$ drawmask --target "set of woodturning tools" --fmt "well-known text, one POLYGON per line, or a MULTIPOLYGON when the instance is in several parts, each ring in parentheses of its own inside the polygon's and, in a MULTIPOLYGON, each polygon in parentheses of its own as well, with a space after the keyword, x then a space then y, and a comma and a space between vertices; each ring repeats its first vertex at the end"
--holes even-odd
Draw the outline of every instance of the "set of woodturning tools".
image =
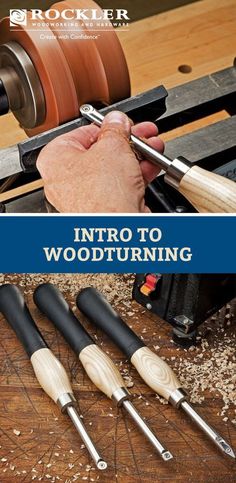
MULTIPOLYGON (((217 446, 226 455, 235 458, 235 453, 228 443, 199 415, 187 400, 187 395, 170 366, 147 347, 144 343, 126 324, 115 311, 101 293, 94 288, 89 287, 82 290, 78 295, 76 301, 78 309, 98 328, 103 330, 109 337, 129 359, 147 385, 156 393, 164 398, 177 409, 183 409, 187 414, 217 446)), ((49 283, 45 283, 38 286, 34 293, 34 302, 40 310, 57 328, 78 357, 85 371, 95 386, 116 404, 126 410, 149 441, 165 462, 171 460, 173 456, 160 441, 135 408, 131 401, 131 395, 125 386, 125 382, 113 361, 95 343, 71 309, 61 293, 56 286, 49 283)), ((62 365, 49 348, 33 319, 25 302, 23 295, 16 285, 7 284, 0 287, 0 310, 14 331, 24 347, 29 357, 39 384, 59 407, 63 413, 67 413, 74 424, 79 434, 98 469, 103 470, 107 469, 107 464, 98 451, 76 409, 76 400, 67 373, 62 365)))

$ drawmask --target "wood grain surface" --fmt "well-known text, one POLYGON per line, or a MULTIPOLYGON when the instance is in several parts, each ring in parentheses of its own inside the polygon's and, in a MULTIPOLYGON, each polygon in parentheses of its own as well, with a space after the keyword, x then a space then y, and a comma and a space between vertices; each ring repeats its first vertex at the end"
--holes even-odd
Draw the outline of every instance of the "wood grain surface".
POLYGON ((181 388, 181 383, 177 378, 175 374, 170 368, 168 364, 160 358, 152 351, 147 347, 142 347, 135 352, 131 358, 131 361, 139 373, 142 378, 149 386, 152 390, 166 399, 169 400, 170 396, 178 389, 181 388))
POLYGON ((41 386, 48 396, 56 403, 58 399, 62 396, 67 393, 72 393, 71 383, 70 383, 68 375, 61 363, 50 350, 46 348, 42 348, 42 349, 35 351, 31 357, 31 362, 38 381, 41 386))
POLYGON ((234 182, 213 173, 208 172, 197 166, 193 166, 183 177, 179 186, 179 190, 192 204, 201 213, 236 213, 236 191, 234 182), (216 193, 218 194, 216 199, 216 193))
POLYGON ((231 325, 224 328, 217 324, 224 320, 220 316, 205 327, 205 351, 177 349, 170 340, 171 330, 169 325, 131 301, 132 278, 128 276, 50 275, 10 275, 0 277, 1 283, 8 282, 20 284, 32 314, 50 347, 65 367, 70 377, 83 419, 99 449, 109 465, 106 473, 96 470, 76 431, 67 417, 62 415, 56 405, 40 388, 24 350, 2 316, 0 320, 1 329, 0 350, 0 483, 41 481, 46 482, 99 481, 103 483, 164 483, 186 483, 235 482, 235 462, 223 455, 211 443, 190 421, 183 413, 166 404, 160 403, 153 391, 144 384, 133 367, 125 361, 124 357, 104 335, 97 331, 81 316, 81 320, 100 346, 111 357, 123 374, 135 383, 130 390, 134 396, 133 402, 160 439, 173 454, 175 458, 168 463, 162 461, 136 427, 134 423, 93 385, 86 375, 78 359, 49 321, 41 314, 32 302, 32 292, 39 282, 50 281, 57 284, 75 309, 75 296, 79 289, 89 284, 103 289, 133 329, 144 339, 148 346, 169 363, 179 377, 184 378, 180 368, 186 361, 186 374, 191 374, 196 354, 198 362, 196 370, 203 373, 201 380, 188 379, 188 388, 195 397, 195 407, 227 440, 236 449, 235 405, 231 402, 227 404, 228 409, 222 415, 223 398, 233 381, 226 376, 228 368, 232 375, 235 365, 235 340, 236 318, 232 318, 231 325), (211 358, 215 360, 211 380, 226 367, 217 383, 219 389, 212 390, 209 383, 205 382, 205 389, 200 388, 205 376, 209 379, 211 358), (231 356, 220 356, 222 343, 226 354, 231 350, 231 356), (20 436, 14 433, 20 430, 20 436))
POLYGON ((107 397, 111 398, 115 391, 120 388, 125 387, 125 383, 115 365, 113 365, 110 358, 96 345, 89 345, 82 350, 79 356, 79 358, 89 377, 94 383, 97 388, 98 388, 107 395, 107 397))
POLYGON ((42 179, 38 179, 38 180, 31 182, 19 187, 11 189, 6 192, 2 193, 0 193, 0 203, 9 200, 16 198, 22 195, 23 194, 31 193, 43 187, 43 183, 42 179))
POLYGON ((128 32, 120 32, 119 36, 125 52, 131 76, 131 83, 134 94, 151 88, 162 83, 168 88, 178 85, 232 65, 235 55, 236 23, 236 5, 234 0, 223 0, 217 4, 214 0, 203 0, 193 4, 133 23, 128 32), (190 73, 183 73, 179 71, 179 67, 184 65, 190 66, 190 73))

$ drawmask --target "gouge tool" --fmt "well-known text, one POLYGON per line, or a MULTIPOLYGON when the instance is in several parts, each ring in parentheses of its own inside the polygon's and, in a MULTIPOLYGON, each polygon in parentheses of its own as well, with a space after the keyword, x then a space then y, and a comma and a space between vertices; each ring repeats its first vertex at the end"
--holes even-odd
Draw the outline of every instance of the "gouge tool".
POLYGON ((35 373, 40 385, 51 399, 57 404, 63 413, 67 413, 75 426, 80 436, 98 469, 103 470, 107 469, 107 464, 98 453, 76 409, 76 400, 67 374, 63 366, 48 347, 33 319, 24 300, 24 298, 18 287, 10 284, 0 286, 0 310, 18 337, 26 351, 29 357, 35 373))
POLYGON ((53 284, 47 283, 37 287, 34 293, 34 302, 38 307, 53 323, 62 334, 68 343, 79 357, 80 361, 89 377, 98 389, 103 392, 106 396, 112 399, 120 406, 126 409, 129 414, 157 451, 166 462, 172 458, 172 454, 163 447, 153 432, 144 421, 130 401, 131 395, 125 387, 125 383, 120 373, 111 359, 97 346, 76 317, 70 308, 60 291, 53 284))
MULTIPOLYGON (((219 175, 207 171, 197 166, 193 166, 188 160, 181 156, 177 157, 173 161, 150 146, 144 141, 131 133, 130 140, 135 149, 153 163, 165 171, 165 182, 176 189, 200 212, 214 212, 212 213, 228 212, 232 213, 236 211, 236 188, 235 183, 219 175)), ((104 116, 90 105, 86 104, 80 107, 80 113, 88 120, 100 126, 104 120, 104 116)))
POLYGON ((187 400, 187 396, 176 376, 169 365, 148 348, 130 328, 125 323, 119 316, 104 297, 94 288, 89 287, 81 291, 77 297, 77 305, 81 312, 85 314, 96 326, 104 331, 130 360, 142 378, 149 387, 164 398, 176 408, 182 408, 190 417, 219 448, 226 454, 235 459, 234 451, 225 440, 210 426, 205 421, 195 410, 187 400))

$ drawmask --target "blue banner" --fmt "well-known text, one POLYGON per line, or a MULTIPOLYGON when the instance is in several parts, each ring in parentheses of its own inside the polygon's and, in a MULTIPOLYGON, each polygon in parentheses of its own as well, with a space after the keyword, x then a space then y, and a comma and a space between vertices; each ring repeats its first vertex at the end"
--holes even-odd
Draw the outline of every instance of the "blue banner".
POLYGON ((2 215, 0 219, 1 238, 0 265, 0 273, 7 273, 133 273, 159 272, 164 273, 236 273, 235 241, 236 237, 236 216, 171 215, 119 216, 63 216, 57 215, 21 216, 2 215))

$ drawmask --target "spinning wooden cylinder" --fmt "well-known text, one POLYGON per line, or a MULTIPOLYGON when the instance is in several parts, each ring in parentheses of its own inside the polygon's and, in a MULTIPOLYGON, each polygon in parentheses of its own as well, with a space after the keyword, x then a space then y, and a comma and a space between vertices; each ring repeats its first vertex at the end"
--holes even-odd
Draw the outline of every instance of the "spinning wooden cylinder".
MULTIPOLYGON (((29 136, 48 130, 75 118, 79 116, 79 107, 86 102, 92 102, 99 105, 107 105, 130 96, 130 85, 128 69, 121 46, 111 22, 102 22, 98 33, 95 23, 76 20, 76 33, 72 22, 63 20, 63 33, 59 22, 51 22, 46 18, 42 25, 32 20, 32 13, 28 11, 25 23, 11 26, 10 18, 4 18, 0 23, 0 114, 4 114, 11 110, 23 128, 29 136)), ((102 17, 102 9, 92 0, 67 0, 52 5, 51 9, 60 12, 67 10, 72 13, 78 9, 95 9, 102 17)))

